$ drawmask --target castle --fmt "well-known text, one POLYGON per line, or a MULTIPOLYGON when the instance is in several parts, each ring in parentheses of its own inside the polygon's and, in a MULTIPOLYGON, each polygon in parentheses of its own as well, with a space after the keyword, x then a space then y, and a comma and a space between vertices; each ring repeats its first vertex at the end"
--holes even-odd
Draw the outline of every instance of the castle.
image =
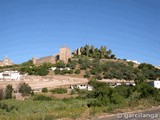
POLYGON ((33 57, 32 61, 33 59, 33 64, 38 65, 42 65, 44 63, 52 63, 53 64, 57 62, 55 61, 61 60, 65 62, 63 63, 67 63, 69 58, 71 58, 70 48, 69 48, 65 46, 60 48, 60 53, 56 54, 57 55, 43 57, 38 59, 38 58, 33 57))
POLYGON ((10 60, 8 60, 10 59, 6 56, 3 61, 0 61, 0 66, 3 66, 1 67, 6 66, 14 65, 14 63, 10 60))

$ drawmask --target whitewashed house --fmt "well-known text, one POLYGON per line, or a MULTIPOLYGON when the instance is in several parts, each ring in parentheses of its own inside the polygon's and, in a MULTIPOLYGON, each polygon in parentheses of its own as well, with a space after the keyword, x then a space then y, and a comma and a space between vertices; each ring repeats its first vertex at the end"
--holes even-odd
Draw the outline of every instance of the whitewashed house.
POLYGON ((71 89, 75 89, 76 87, 76 89, 85 90, 92 91, 93 89, 93 87, 89 85, 83 84, 78 84, 80 85, 75 85, 71 86, 71 89))
POLYGON ((57 68, 58 67, 51 67, 50 70, 55 71, 57 68))
POLYGON ((154 81, 152 81, 148 82, 149 85, 156 88, 160 89, 160 81, 156 80, 154 81))
POLYGON ((1 72, 0 75, 0 79, 3 80, 20 80, 21 75, 20 74, 18 71, 3 71, 5 72, 1 72))
MULTIPOLYGON (((60 71, 65 70, 72 70, 68 67, 64 68, 58 68, 60 71)), ((55 71, 57 68, 58 67, 51 67, 50 70, 55 71)))

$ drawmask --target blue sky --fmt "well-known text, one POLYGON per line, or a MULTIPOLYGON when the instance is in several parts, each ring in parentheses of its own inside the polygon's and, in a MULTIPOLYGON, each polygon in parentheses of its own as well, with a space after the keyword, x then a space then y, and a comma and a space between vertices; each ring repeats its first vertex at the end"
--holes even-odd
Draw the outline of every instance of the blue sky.
POLYGON ((93 45, 99 47, 102 45, 106 45, 117 57, 122 59, 124 58, 134 60, 141 62, 145 62, 150 63, 154 65, 160 65, 160 5, 160 0, 0 0, 0 60, 2 60, 6 55, 12 60, 17 63, 25 62, 33 57, 41 57, 58 53, 61 46, 66 45, 73 50, 86 44, 93 45))

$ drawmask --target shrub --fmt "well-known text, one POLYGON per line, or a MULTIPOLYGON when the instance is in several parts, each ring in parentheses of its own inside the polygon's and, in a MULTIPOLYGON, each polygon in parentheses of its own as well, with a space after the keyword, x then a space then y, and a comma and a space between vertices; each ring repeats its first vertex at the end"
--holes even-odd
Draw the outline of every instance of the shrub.
POLYGON ((16 106, 8 105, 4 103, 0 103, 0 109, 7 111, 5 112, 10 112, 16 110, 17 112, 18 108, 16 106))
POLYGON ((61 73, 60 69, 57 69, 53 72, 56 74, 60 74, 61 73))
POLYGON ((125 103, 125 99, 116 92, 112 93, 112 94, 110 98, 110 102, 114 104, 120 104, 125 103))
POLYGON ((102 102, 97 99, 92 99, 88 102, 87 106, 89 107, 94 106, 94 107, 97 106, 102 106, 102 102))
POLYGON ((71 95, 78 93, 77 89, 72 89, 71 91, 71 95))
POLYGON ((51 93, 63 94, 63 93, 67 93, 67 89, 65 88, 57 88, 49 91, 53 92, 51 93))
POLYGON ((76 69, 75 72, 75 74, 80 74, 80 69, 76 69))
POLYGON ((99 80, 102 80, 103 78, 103 77, 100 73, 96 73, 95 77, 99 80))
POLYGON ((4 94, 3 89, 0 89, 0 99, 1 101, 4 97, 4 94))
POLYGON ((66 64, 61 60, 56 62, 56 67, 59 68, 65 68, 66 64))
POLYGON ((84 76, 85 78, 89 78, 90 76, 90 72, 88 71, 86 71, 84 76))
POLYGON ((32 93, 32 89, 31 88, 28 84, 24 82, 25 83, 20 83, 19 88, 19 92, 22 93, 22 96, 27 96, 32 93))
POLYGON ((42 95, 38 95, 33 99, 36 100, 41 100, 48 101, 52 100, 52 98, 48 96, 42 95))
POLYGON ((73 70, 69 70, 68 72, 69 74, 73 74, 73 70))
POLYGON ((42 91, 43 93, 47 93, 48 91, 48 89, 47 88, 43 88, 42 91))
POLYGON ((40 66, 37 68, 36 75, 44 76, 48 75, 49 71, 47 67, 45 65, 41 65, 43 66, 40 66))
POLYGON ((5 91, 5 98, 7 99, 11 99, 12 97, 12 92, 13 90, 12 85, 7 85, 5 91))

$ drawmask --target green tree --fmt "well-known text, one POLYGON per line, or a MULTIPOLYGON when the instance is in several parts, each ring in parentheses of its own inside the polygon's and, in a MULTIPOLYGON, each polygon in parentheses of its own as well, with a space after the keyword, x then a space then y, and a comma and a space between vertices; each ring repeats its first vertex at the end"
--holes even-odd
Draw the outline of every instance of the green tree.
POLYGON ((149 79, 155 79, 159 77, 159 73, 158 75, 157 70, 153 65, 145 63, 141 63, 138 67, 140 70, 141 68, 141 72, 142 71, 144 76, 149 79))
POLYGON ((90 49, 89 45, 85 45, 84 49, 85 51, 85 55, 88 56, 89 54, 89 49, 90 49))
POLYGON ((75 69, 76 68, 77 62, 76 60, 69 60, 68 64, 66 66, 72 69, 75 69))
POLYGON ((89 57, 92 57, 93 58, 94 51, 95 47, 92 45, 90 48, 89 53, 89 57))
POLYGON ((129 66, 134 66, 134 63, 132 61, 128 61, 130 62, 127 62, 129 66))
POLYGON ((28 61, 23 63, 22 62, 21 66, 34 66, 33 61, 31 60, 28 61))
POLYGON ((104 78, 106 79, 110 79, 114 78, 114 74, 111 72, 109 71, 104 73, 104 78))
POLYGON ((96 48, 95 49, 93 53, 93 58, 100 59, 101 55, 100 54, 100 50, 96 48))
POLYGON ((107 56, 106 59, 108 57, 109 59, 109 57, 113 59, 114 57, 115 59, 115 55, 113 53, 112 55, 112 50, 110 48, 107 52, 107 56))
POLYGON ((47 69, 46 66, 42 65, 43 66, 39 66, 35 72, 36 75, 44 76, 48 75, 49 71, 48 67, 47 69))
POLYGON ((12 85, 7 85, 5 91, 5 98, 7 99, 11 99, 12 97, 12 92, 13 90, 12 85))
POLYGON ((56 67, 59 68, 65 68, 66 67, 65 63, 61 60, 56 62, 56 67))
POLYGON ((0 99, 1 101, 4 97, 4 93, 3 89, 0 89, 0 99))
POLYGON ((27 96, 31 94, 32 93, 32 89, 31 88, 27 83, 23 82, 24 83, 20 83, 19 86, 19 92, 22 93, 22 96, 27 96))
POLYGON ((110 58, 112 59, 116 59, 115 54, 111 54, 110 58))
POLYGON ((88 68, 90 68, 91 65, 91 61, 87 58, 81 58, 79 59, 80 69, 85 70, 88 68))
POLYGON ((134 81, 136 84, 143 83, 146 79, 146 78, 142 73, 138 73, 137 72, 136 77, 134 81))

